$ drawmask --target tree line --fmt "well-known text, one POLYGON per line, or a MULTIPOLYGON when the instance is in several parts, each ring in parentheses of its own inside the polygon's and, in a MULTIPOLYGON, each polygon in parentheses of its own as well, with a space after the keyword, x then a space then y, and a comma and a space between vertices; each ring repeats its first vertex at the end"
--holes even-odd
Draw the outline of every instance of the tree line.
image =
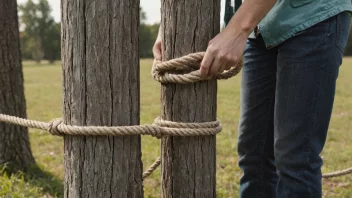
POLYGON ((24 30, 20 33, 20 37, 22 56, 23 59, 30 59, 39 62, 43 59, 49 60, 49 62, 60 59, 61 54, 60 49, 60 31, 61 33, 60 23, 56 23, 51 13, 51 8, 47 0, 39 0, 37 4, 31 0, 29 0, 24 4, 19 6, 20 16, 20 23, 24 30))
MULTIPOLYGON (((34 60, 38 62, 42 60, 47 60, 52 63, 53 61, 61 59, 61 46, 60 42, 61 36, 60 37, 61 30, 60 23, 55 22, 50 5, 47 0, 40 0, 36 3, 32 0, 28 0, 26 3, 19 6, 20 22, 22 31, 20 33, 20 39, 22 55, 22 59, 27 60, 34 60)), ((159 24, 155 24, 151 25, 146 23, 146 13, 140 8, 140 29, 139 33, 140 45, 140 58, 148 58, 153 57, 152 51, 152 47, 158 34, 159 24)))
MULTIPOLYGON (((52 10, 47 0, 39 0, 38 4, 30 0, 28 0, 28 2, 19 6, 21 26, 25 28, 23 30, 20 34, 21 49, 22 53, 22 58, 26 60, 34 60, 38 62, 44 59, 50 62, 61 59, 60 32, 61 30, 60 23, 55 22, 51 12, 52 10)), ((145 23, 147 18, 145 12, 140 8, 140 30, 139 34, 140 42, 140 58, 149 58, 153 57, 152 50, 151 50, 158 33, 159 24, 150 25, 145 23)), ((350 34, 345 52, 345 56, 352 56, 352 34, 350 34)))

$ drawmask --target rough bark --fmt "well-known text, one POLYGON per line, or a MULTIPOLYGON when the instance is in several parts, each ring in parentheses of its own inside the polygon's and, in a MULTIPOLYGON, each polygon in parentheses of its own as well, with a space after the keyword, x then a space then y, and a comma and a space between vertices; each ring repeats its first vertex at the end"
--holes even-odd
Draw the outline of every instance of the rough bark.
MULTIPOLYGON (((139 52, 138 48, 139 12, 139 0, 61 0, 62 14, 62 44, 64 100, 64 123, 72 125, 104 125, 108 126, 127 125, 139 125, 139 52)), ((79 197, 110 198, 120 198, 143 197, 141 151, 141 141, 140 136, 111 137, 105 136, 98 137, 66 136, 64 140, 65 160, 65 198, 79 197)))
MULTIPOLYGON (((208 136, 206 137, 170 137, 162 140, 162 197, 168 198, 175 197, 187 197, 208 198, 216 196, 216 140, 215 136, 208 136)), ((163 59, 167 60, 185 55, 194 52, 205 51, 209 41, 220 31, 220 0, 192 0, 188 1, 180 0, 162 0, 162 7, 163 59)), ((162 84, 161 93, 162 107, 161 114, 164 119, 169 120, 183 122, 201 122, 212 121, 216 119, 216 109, 217 84, 215 80, 202 82, 188 85, 170 84, 162 84)))
MULTIPOLYGON (((21 59, 18 22, 17 9, 17 2, 14 0, 0 0, 0 80, 0 112, 2 113, 16 116, 26 118, 26 106, 23 83, 23 76, 21 59)), ((0 123, 0 165, 8 164, 7 168, 11 171, 24 170, 35 162, 31 152, 27 128, 0 123)))

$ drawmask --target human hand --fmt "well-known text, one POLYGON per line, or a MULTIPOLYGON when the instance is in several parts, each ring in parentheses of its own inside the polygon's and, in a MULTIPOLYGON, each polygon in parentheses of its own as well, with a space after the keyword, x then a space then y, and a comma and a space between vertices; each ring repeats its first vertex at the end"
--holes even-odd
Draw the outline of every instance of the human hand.
POLYGON ((210 41, 202 62, 201 65, 200 71, 203 76, 211 76, 217 73, 221 73, 225 70, 229 70, 232 66, 236 66, 240 62, 243 55, 245 46, 249 33, 244 31, 237 31, 227 27, 220 33, 210 41))

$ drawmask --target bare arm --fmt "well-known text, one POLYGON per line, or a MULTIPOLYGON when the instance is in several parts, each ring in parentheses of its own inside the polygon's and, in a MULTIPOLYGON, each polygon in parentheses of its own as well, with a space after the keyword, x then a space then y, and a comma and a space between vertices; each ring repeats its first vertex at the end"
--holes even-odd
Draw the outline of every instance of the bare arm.
POLYGON ((249 35, 259 23, 275 4, 278 0, 245 0, 243 4, 235 14, 225 29, 210 41, 204 58, 201 64, 201 71, 202 75, 212 75, 218 72, 222 72, 226 69, 228 69, 232 66, 238 64, 243 54, 246 41, 249 35))

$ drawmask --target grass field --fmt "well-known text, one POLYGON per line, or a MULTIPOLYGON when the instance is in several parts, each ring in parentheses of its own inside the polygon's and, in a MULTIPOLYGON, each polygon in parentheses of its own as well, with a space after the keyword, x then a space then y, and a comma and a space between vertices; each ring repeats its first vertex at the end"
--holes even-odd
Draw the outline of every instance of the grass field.
MULTIPOLYGON (((39 197, 62 197, 64 172, 63 159, 63 139, 49 135, 45 132, 37 130, 30 130, 30 138, 32 150, 38 164, 39 168, 33 170, 31 176, 20 174, 9 177, 5 175, 0 177, 0 197, 39 197)), ((218 105, 218 117, 222 122, 224 130, 217 137, 217 196, 223 198, 238 197, 238 183, 241 173, 237 165, 236 143, 239 112, 239 89, 240 77, 229 80, 219 82, 218 105)), ((342 66, 338 83, 336 100, 326 146, 322 154, 325 162, 322 172, 328 172, 352 166, 352 85, 351 81, 352 75, 352 58, 345 58, 342 66)), ((44 64, 38 65, 31 62, 24 62, 25 91, 28 111, 28 118, 45 121, 62 116, 62 93, 61 70, 60 64, 50 65, 44 64)), ((153 119, 159 115, 160 104, 153 101, 159 101, 160 96, 158 83, 152 80, 150 73, 152 60, 141 60, 141 124, 152 123, 153 119)), ((337 197, 352 198, 352 175, 324 181, 324 197, 337 197)), ((159 141, 149 137, 142 138, 144 168, 148 166, 159 156, 160 150, 159 141)), ((145 197, 160 197, 160 172, 159 170, 145 181, 145 197)))

